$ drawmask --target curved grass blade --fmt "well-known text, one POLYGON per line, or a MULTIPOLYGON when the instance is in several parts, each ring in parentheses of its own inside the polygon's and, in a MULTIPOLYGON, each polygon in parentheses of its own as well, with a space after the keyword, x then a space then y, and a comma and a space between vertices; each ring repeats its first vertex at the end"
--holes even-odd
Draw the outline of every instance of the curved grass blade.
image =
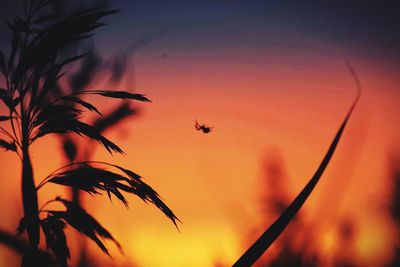
POLYGON ((310 195, 327 167, 333 155, 349 119, 360 97, 361 86, 355 72, 348 62, 346 62, 350 72, 357 84, 357 96, 347 114, 321 163, 313 176, 303 189, 287 208, 283 212, 280 216, 259 238, 233 265, 234 267, 245 266, 252 266, 272 244, 280 235, 298 212, 310 195))

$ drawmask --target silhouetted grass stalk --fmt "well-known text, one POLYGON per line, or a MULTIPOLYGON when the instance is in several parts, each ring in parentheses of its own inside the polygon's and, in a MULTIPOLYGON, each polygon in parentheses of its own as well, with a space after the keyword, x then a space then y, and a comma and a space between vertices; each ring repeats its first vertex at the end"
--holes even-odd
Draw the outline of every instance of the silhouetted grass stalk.
POLYGON ((310 195, 317 184, 329 163, 333 155, 341 137, 351 115, 360 98, 361 90, 361 84, 354 70, 348 62, 346 63, 351 74, 355 80, 357 88, 357 95, 346 116, 334 138, 329 148, 317 170, 310 180, 303 189, 287 208, 283 212, 280 216, 259 238, 233 265, 237 267, 242 266, 252 266, 273 243, 280 235, 298 212, 310 195))

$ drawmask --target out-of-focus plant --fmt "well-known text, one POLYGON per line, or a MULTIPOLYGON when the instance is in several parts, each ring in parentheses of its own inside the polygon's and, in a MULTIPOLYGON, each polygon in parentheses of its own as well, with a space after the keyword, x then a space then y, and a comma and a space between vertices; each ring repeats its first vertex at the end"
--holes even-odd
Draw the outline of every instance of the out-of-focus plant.
POLYGON ((398 155, 394 160, 394 165, 391 170, 392 186, 392 193, 390 201, 389 211, 389 215, 396 227, 397 234, 397 238, 394 248, 394 256, 390 263, 388 263, 387 267, 394 267, 400 265, 400 236, 399 238, 400 232, 400 174, 399 159, 398 155))
MULTIPOLYGON (((264 165, 265 179, 260 201, 262 209, 261 210, 265 222, 268 222, 272 216, 279 216, 290 203, 290 195, 287 191, 287 183, 288 177, 284 165, 283 159, 278 151, 273 151, 273 157, 268 158, 264 165)), ((272 267, 287 266, 310 267, 318 266, 316 257, 312 257, 312 260, 307 259, 302 251, 298 249, 295 245, 304 242, 303 235, 305 233, 296 229, 308 229, 303 216, 296 216, 292 221, 285 233, 276 245, 277 250, 277 254, 272 260, 262 256, 257 262, 256 266, 265 266, 267 265, 272 267)), ((311 241, 312 237, 308 235, 307 242, 311 241)))
POLYGON ((105 254, 109 253, 101 239, 108 239, 120 246, 111 233, 78 204, 58 196, 39 207, 37 194, 49 183, 70 187, 93 195, 106 193, 110 199, 113 195, 127 207, 129 206, 124 194, 134 194, 146 202, 152 203, 159 209, 176 225, 178 218, 161 199, 155 190, 143 181, 141 176, 130 170, 114 164, 96 161, 87 161, 73 162, 54 171, 36 185, 33 173, 33 168, 29 150, 32 143, 46 135, 71 133, 97 141, 110 153, 124 153, 121 148, 101 134, 99 128, 84 122, 82 118, 85 111, 100 113, 97 108, 82 97, 92 95, 110 98, 150 102, 144 95, 123 91, 101 90, 75 90, 69 93, 60 92, 55 98, 51 91, 58 90, 58 82, 65 74, 69 65, 91 55, 87 53, 64 57, 61 52, 66 47, 89 38, 96 29, 104 25, 100 20, 104 17, 118 12, 101 8, 86 9, 61 18, 45 10, 54 1, 48 0, 32 0, 25 4, 25 17, 17 17, 12 21, 6 21, 8 28, 13 34, 8 56, 0 50, 0 71, 5 84, 0 89, 0 98, 8 113, 0 115, 0 123, 9 125, 0 128, 4 139, 0 139, 0 147, 17 154, 22 161, 22 184, 21 189, 24 214, 17 229, 18 234, 27 233, 30 249, 24 252, 21 266, 67 266, 70 254, 64 229, 68 225, 94 241, 105 254), (59 202, 65 208, 61 210, 49 208, 50 203, 59 202), (46 250, 39 247, 42 229, 46 242, 46 250))

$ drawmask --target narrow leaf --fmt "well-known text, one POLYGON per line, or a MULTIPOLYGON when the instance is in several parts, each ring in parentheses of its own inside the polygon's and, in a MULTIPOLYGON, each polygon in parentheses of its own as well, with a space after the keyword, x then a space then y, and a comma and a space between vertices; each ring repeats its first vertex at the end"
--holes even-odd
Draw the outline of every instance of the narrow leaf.
POLYGON ((162 200, 158 193, 150 186, 141 180, 142 177, 136 173, 130 170, 121 167, 117 165, 112 165, 120 170, 126 174, 130 179, 128 182, 132 189, 122 189, 125 191, 134 193, 146 202, 148 201, 155 205, 158 209, 162 211, 174 224, 178 229, 177 222, 181 222, 173 212, 162 200))
POLYGON ((0 88, 0 98, 4 103, 7 107, 11 108, 12 106, 12 99, 11 99, 7 90, 3 88, 0 88))
POLYGON ((74 127, 73 130, 74 131, 79 134, 83 134, 97 141, 110 153, 112 153, 112 151, 123 154, 124 153, 122 149, 118 146, 103 136, 93 127, 87 124, 80 121, 75 121, 72 126, 74 127))
POLYGON ((9 116, 0 116, 0 121, 5 121, 10 120, 11 117, 9 116))
POLYGON ((9 142, 2 139, 0 139, 0 147, 4 148, 6 151, 10 150, 15 152, 16 150, 17 152, 17 148, 15 142, 9 142))
POLYGON ((81 93, 90 94, 94 94, 101 95, 106 97, 124 99, 129 99, 141 101, 146 102, 151 102, 148 98, 141 94, 132 93, 124 91, 119 91, 101 90, 88 90, 84 91, 81 91, 81 93))
POLYGON ((122 149, 99 133, 95 128, 85 123, 78 120, 76 115, 67 113, 63 116, 53 119, 44 121, 40 128, 38 134, 32 139, 34 140, 45 135, 52 133, 57 133, 61 134, 63 133, 74 132, 79 135, 84 135, 92 139, 98 141, 109 153, 115 152, 123 154, 122 149))
POLYGON ((46 107, 41 110, 37 115, 34 121, 34 126, 37 126, 43 123, 56 120, 61 120, 64 118, 76 117, 82 112, 74 107, 66 105, 59 105, 55 104, 46 107))
POLYGON ((60 69, 66 65, 70 64, 81 59, 89 54, 90 53, 86 53, 82 54, 74 56, 64 59, 61 63, 56 65, 57 68, 61 68, 60 69))
MULTIPOLYGON (((345 118, 335 136, 330 146, 321 163, 315 173, 303 189, 287 208, 283 212, 280 216, 259 238, 237 261, 233 266, 239 267, 240 266, 252 266, 280 235, 298 212, 310 195, 320 179, 329 163, 333 155, 349 119, 359 99, 360 88, 358 79, 356 79, 358 88, 358 92, 356 100, 353 103, 345 118)), ((351 75, 355 75, 353 70, 350 68, 351 75)))
POLYGON ((88 237, 94 241, 105 254, 110 255, 107 249, 99 237, 113 241, 117 247, 121 249, 120 245, 114 238, 108 230, 107 230, 82 208, 78 205, 70 201, 57 197, 56 200, 64 204, 67 209, 65 212, 57 211, 50 212, 57 218, 61 218, 66 221, 69 225, 88 237))
POLYGON ((141 94, 137 94, 131 93, 124 91, 100 91, 99 94, 106 97, 117 98, 126 99, 130 99, 147 102, 151 102, 150 100, 143 95, 141 94))
POLYGON ((89 103, 77 97, 69 96, 61 98, 63 99, 63 100, 72 102, 77 103, 83 106, 89 110, 89 111, 93 111, 99 114, 100 115, 102 115, 98 110, 96 107, 89 103))
POLYGON ((63 172, 51 178, 49 182, 53 183, 72 187, 86 192, 90 194, 98 194, 102 191, 106 191, 111 200, 111 194, 115 195, 126 207, 128 204, 124 196, 119 192, 118 187, 121 181, 128 183, 129 179, 125 177, 115 173, 105 170, 97 168, 84 164, 74 169, 63 172))
POLYGON ((128 208, 128 204, 122 192, 133 194, 137 196, 147 203, 150 202, 166 215, 174 224, 177 228, 177 221, 181 222, 172 211, 162 200, 158 193, 149 185, 142 181, 141 176, 132 171, 113 164, 106 164, 116 168, 128 176, 121 175, 117 173, 91 166, 84 162, 79 162, 75 168, 58 173, 53 174, 48 181, 49 182, 70 187, 84 191, 90 194, 99 194, 102 192, 106 192, 110 199, 113 194, 116 197, 128 208))

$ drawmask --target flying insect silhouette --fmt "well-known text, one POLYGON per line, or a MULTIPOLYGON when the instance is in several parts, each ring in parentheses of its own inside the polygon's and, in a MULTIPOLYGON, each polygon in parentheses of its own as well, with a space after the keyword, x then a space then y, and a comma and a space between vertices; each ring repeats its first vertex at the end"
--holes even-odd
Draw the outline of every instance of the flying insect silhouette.
POLYGON ((202 124, 200 125, 197 121, 196 119, 195 121, 195 127, 197 131, 201 131, 206 134, 210 133, 212 131, 213 127, 209 127, 204 124, 202 124))

